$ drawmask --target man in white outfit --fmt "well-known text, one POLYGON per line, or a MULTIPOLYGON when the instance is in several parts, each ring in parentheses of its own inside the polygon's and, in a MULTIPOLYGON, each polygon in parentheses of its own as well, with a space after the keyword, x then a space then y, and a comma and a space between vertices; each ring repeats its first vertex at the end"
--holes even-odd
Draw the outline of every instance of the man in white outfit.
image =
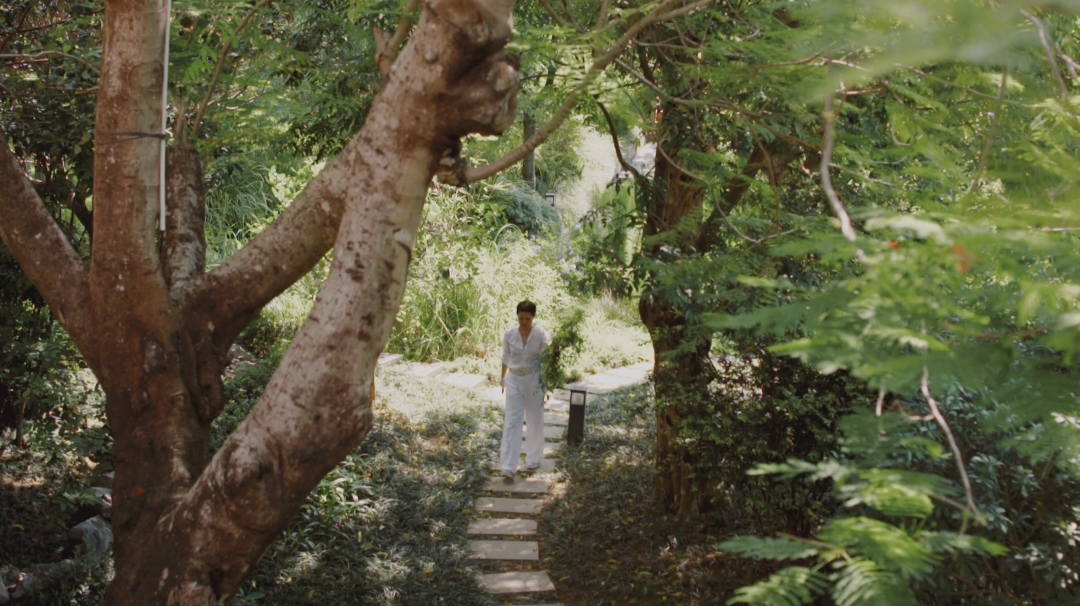
POLYGON ((535 304, 529 301, 523 301, 517 305, 518 326, 509 329, 505 334, 503 340, 501 385, 506 396, 503 433, 500 452, 500 467, 504 477, 513 477, 517 470, 522 446, 523 423, 527 423, 527 433, 525 441, 526 470, 538 469, 543 455, 544 438, 543 427, 543 391, 540 386, 540 354, 550 341, 548 333, 542 327, 532 324, 537 310, 535 304))

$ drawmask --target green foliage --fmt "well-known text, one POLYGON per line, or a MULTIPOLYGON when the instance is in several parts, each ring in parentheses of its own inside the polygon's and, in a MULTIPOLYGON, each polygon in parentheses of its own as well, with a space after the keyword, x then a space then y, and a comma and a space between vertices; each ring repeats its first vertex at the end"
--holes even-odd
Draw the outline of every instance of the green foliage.
POLYGON ((49 570, 49 574, 45 577, 36 580, 28 597, 29 603, 35 606, 97 606, 104 603, 105 590, 114 575, 112 557, 89 554, 61 562, 49 570))
POLYGON ((549 346, 541 354, 541 385, 548 389, 553 389, 561 387, 569 382, 570 378, 565 367, 566 359, 579 348, 582 343, 581 327, 585 320, 585 311, 581 309, 575 309, 553 330, 549 346))

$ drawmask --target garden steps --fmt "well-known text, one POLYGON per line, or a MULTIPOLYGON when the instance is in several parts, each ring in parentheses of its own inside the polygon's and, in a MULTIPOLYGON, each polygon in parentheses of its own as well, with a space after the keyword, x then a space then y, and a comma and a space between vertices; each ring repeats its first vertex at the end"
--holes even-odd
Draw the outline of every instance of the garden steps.
POLYGON ((497 595, 511 593, 534 593, 555 591, 555 587, 547 573, 542 571, 525 571, 523 572, 514 572, 485 574, 481 576, 481 584, 492 593, 497 595))
POLYGON ((546 501, 539 499, 529 499, 498 497, 479 497, 474 502, 475 510, 482 512, 525 514, 534 515, 539 513, 546 501))
POLYGON ((509 535, 516 536, 535 535, 537 531, 537 521, 515 518, 488 518, 474 520, 468 525, 467 535, 509 535))
POLYGON ((539 544, 535 541, 491 540, 470 540, 469 545, 473 553, 472 557, 476 559, 525 561, 539 561, 539 544))
MULTIPOLYGON (((538 515, 546 502, 545 496, 551 488, 551 482, 543 479, 490 477, 487 484, 488 496, 477 497, 473 506, 479 514, 506 514, 511 517, 474 519, 468 526, 467 536, 503 537, 507 539, 475 539, 468 541, 474 559, 513 562, 536 562, 540 560, 539 543, 522 537, 533 537, 538 533, 536 520, 525 517, 538 515), (538 498, 511 497, 506 495, 531 495, 538 498)), ((517 600, 528 599, 524 594, 547 594, 552 597, 556 589, 549 575, 543 569, 480 574, 480 584, 494 595, 518 595, 517 600)), ((568 389, 553 390, 544 407, 544 458, 535 474, 557 473, 555 461, 550 458, 562 446, 568 423, 568 389)), ((566 387, 583 389, 592 394, 601 394, 644 382, 652 368, 652 363, 642 363, 591 376, 566 387)), ((499 387, 483 389, 481 382, 474 390, 480 398, 502 402, 503 394, 499 387)), ((526 606, 562 606, 539 595, 533 598, 536 602, 526 606)), ((493 471, 497 471, 498 460, 491 462, 493 471)), ((454 375, 440 378, 446 380, 454 375)))

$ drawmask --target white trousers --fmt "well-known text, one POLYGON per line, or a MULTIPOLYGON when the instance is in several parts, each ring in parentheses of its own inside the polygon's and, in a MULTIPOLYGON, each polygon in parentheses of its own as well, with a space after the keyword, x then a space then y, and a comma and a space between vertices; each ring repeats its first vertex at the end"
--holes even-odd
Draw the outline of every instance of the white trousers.
POLYGON ((539 387, 539 373, 522 376, 507 373, 504 383, 506 398, 504 416, 504 425, 500 453, 500 470, 512 472, 517 472, 522 445, 523 424, 528 423, 525 442, 526 464, 539 464, 543 456, 544 437, 543 424, 543 393, 539 387))

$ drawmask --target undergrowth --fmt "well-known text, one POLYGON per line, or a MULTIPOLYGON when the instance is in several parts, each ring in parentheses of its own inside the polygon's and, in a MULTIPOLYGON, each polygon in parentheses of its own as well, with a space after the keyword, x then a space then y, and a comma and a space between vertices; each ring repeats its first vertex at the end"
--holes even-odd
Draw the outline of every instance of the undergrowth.
MULTIPOLYGON (((501 428, 501 414, 497 406, 479 401, 468 392, 443 385, 427 386, 421 380, 389 369, 380 372, 376 380, 375 426, 362 445, 319 484, 285 534, 271 547, 236 600, 238 604, 308 605, 313 604, 371 606, 381 605, 494 604, 492 597, 479 587, 465 536, 473 499, 483 491, 501 428)), ((238 403, 242 407, 257 399, 255 384, 247 384, 238 403)))
POLYGON ((538 524, 546 566, 558 589, 560 601, 572 604, 694 605, 718 604, 736 588, 755 578, 755 566, 717 552, 713 547, 718 540, 751 526, 749 522, 714 512, 692 522, 680 523, 668 515, 663 505, 654 499, 655 425, 651 389, 648 385, 622 390, 608 396, 591 396, 587 404, 585 441, 580 448, 565 447, 562 451, 562 470, 567 479, 566 492, 542 512, 538 524))

